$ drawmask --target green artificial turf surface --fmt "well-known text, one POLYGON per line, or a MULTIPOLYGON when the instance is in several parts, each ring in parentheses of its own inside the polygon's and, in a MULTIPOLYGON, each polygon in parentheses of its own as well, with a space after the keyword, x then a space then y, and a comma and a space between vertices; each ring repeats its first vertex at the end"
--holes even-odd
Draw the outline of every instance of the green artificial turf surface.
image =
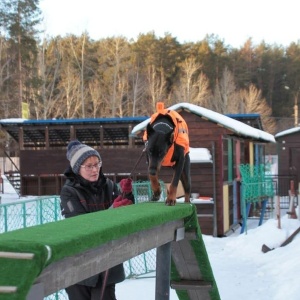
MULTIPOLYGON (((35 280, 47 265, 66 257, 78 254, 92 248, 98 247, 109 241, 118 239, 143 230, 152 228, 168 222, 180 219, 186 219, 186 229, 192 228, 199 228, 194 205, 190 204, 181 204, 179 203, 174 206, 167 206, 163 203, 156 203, 149 202, 87 214, 51 223, 26 228, 5 233, 0 235, 0 251, 23 252, 35 253, 34 259, 30 260, 20 260, 0 258, 0 286, 18 286, 17 292, 13 294, 0 294, 0 300, 25 300, 26 296, 35 280), (46 246, 51 249, 50 257, 46 246)), ((201 239, 202 256, 206 254, 204 261, 207 261, 202 268, 206 269, 207 279, 214 280, 203 242, 199 231, 199 236, 201 239)))

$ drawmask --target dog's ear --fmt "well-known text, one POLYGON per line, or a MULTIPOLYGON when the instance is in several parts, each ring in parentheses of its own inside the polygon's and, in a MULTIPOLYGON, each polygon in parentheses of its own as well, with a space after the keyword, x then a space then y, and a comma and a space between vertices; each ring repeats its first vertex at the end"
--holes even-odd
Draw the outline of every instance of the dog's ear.
POLYGON ((146 131, 147 129, 147 133, 148 139, 151 135, 151 133, 152 135, 155 131, 150 123, 147 124, 147 128, 146 131))

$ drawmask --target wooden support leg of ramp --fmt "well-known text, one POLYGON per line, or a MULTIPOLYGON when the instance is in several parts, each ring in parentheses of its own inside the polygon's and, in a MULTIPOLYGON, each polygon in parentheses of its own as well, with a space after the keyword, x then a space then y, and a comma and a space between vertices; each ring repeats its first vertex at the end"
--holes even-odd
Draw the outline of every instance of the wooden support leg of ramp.
POLYGON ((155 300, 169 300, 170 298, 170 281, 171 259, 171 243, 169 242, 157 248, 156 263, 156 289, 155 300))
POLYGON ((171 247, 172 257, 177 269, 181 279, 181 281, 171 281, 171 288, 178 290, 187 290, 188 295, 190 300, 210 300, 211 298, 209 292, 212 287, 212 282, 205 282, 202 275, 198 265, 197 259, 194 252, 189 239, 184 239, 177 242, 172 242, 171 247))

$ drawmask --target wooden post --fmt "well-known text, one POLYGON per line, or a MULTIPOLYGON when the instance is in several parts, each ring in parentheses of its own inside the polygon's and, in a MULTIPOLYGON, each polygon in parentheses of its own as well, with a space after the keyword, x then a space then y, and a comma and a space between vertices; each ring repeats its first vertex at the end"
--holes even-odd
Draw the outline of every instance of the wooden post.
POLYGON ((156 263, 156 289, 155 300, 169 300, 170 298, 170 279, 171 257, 171 242, 169 242, 157 248, 156 263))
POLYGON ((295 195, 295 189, 294 184, 294 180, 291 180, 290 183, 290 188, 292 195, 295 195))
POLYGON ((294 201, 295 197, 295 193, 291 193, 293 192, 290 190, 289 191, 289 195, 290 199, 289 210, 287 213, 289 217, 287 218, 293 219, 297 219, 297 218, 295 210, 295 206, 294 201))
POLYGON ((281 222, 280 207, 280 197, 281 196, 277 195, 276 200, 276 212, 278 224, 278 229, 281 229, 281 222))
POLYGON ((47 125, 45 128, 45 147, 48 151, 50 149, 50 145, 49 132, 49 128, 47 125))

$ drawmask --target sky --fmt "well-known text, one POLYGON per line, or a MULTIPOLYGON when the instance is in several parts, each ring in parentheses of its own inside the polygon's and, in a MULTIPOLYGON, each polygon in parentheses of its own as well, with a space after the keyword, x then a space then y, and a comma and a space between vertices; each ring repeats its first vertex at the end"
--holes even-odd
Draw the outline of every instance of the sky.
POLYGON ((136 40, 139 34, 154 32, 157 37, 162 37, 168 32, 181 43, 202 41, 208 35, 213 34, 230 46, 239 49, 250 37, 255 45, 263 41, 271 45, 275 44, 286 47, 292 42, 296 42, 300 39, 298 6, 296 0, 254 0, 250 1, 232 0, 212 0, 208 1, 198 0, 153 0, 149 1, 133 0, 112 0, 108 1, 98 0, 39 0, 44 19, 42 26, 46 37, 59 35, 63 36, 70 33, 80 35, 86 30, 94 40, 108 37, 121 36, 136 40))
MULTIPOLYGON (((300 278, 300 262, 299 258, 300 240, 300 233, 296 235, 291 243, 283 247, 279 247, 300 225, 299 219, 290 219, 286 213, 282 211, 280 218, 280 229, 279 223, 275 216, 269 220, 265 220, 262 225, 258 227, 258 219, 248 219, 248 230, 241 235, 239 228, 228 237, 218 238, 203 234, 203 238, 216 282, 218 287, 219 293, 222 300, 233 300, 237 299, 250 300, 256 299, 261 300, 280 300, 284 299, 293 300, 298 300, 300 293, 299 276, 300 278), (261 250, 264 244, 272 250, 264 254, 261 250)), ((116 294, 118 300, 151 300, 155 299, 155 273, 149 273, 146 278, 141 277, 137 279, 128 279, 116 285, 116 294)), ((2 175, 4 180, 4 194, 0 194, 2 203, 11 203, 16 201, 33 199, 33 197, 19 198, 4 175, 2 175)), ((178 298, 174 290, 170 288, 170 300, 177 300, 178 298)), ((297 214, 300 207, 296 207, 297 214)))

